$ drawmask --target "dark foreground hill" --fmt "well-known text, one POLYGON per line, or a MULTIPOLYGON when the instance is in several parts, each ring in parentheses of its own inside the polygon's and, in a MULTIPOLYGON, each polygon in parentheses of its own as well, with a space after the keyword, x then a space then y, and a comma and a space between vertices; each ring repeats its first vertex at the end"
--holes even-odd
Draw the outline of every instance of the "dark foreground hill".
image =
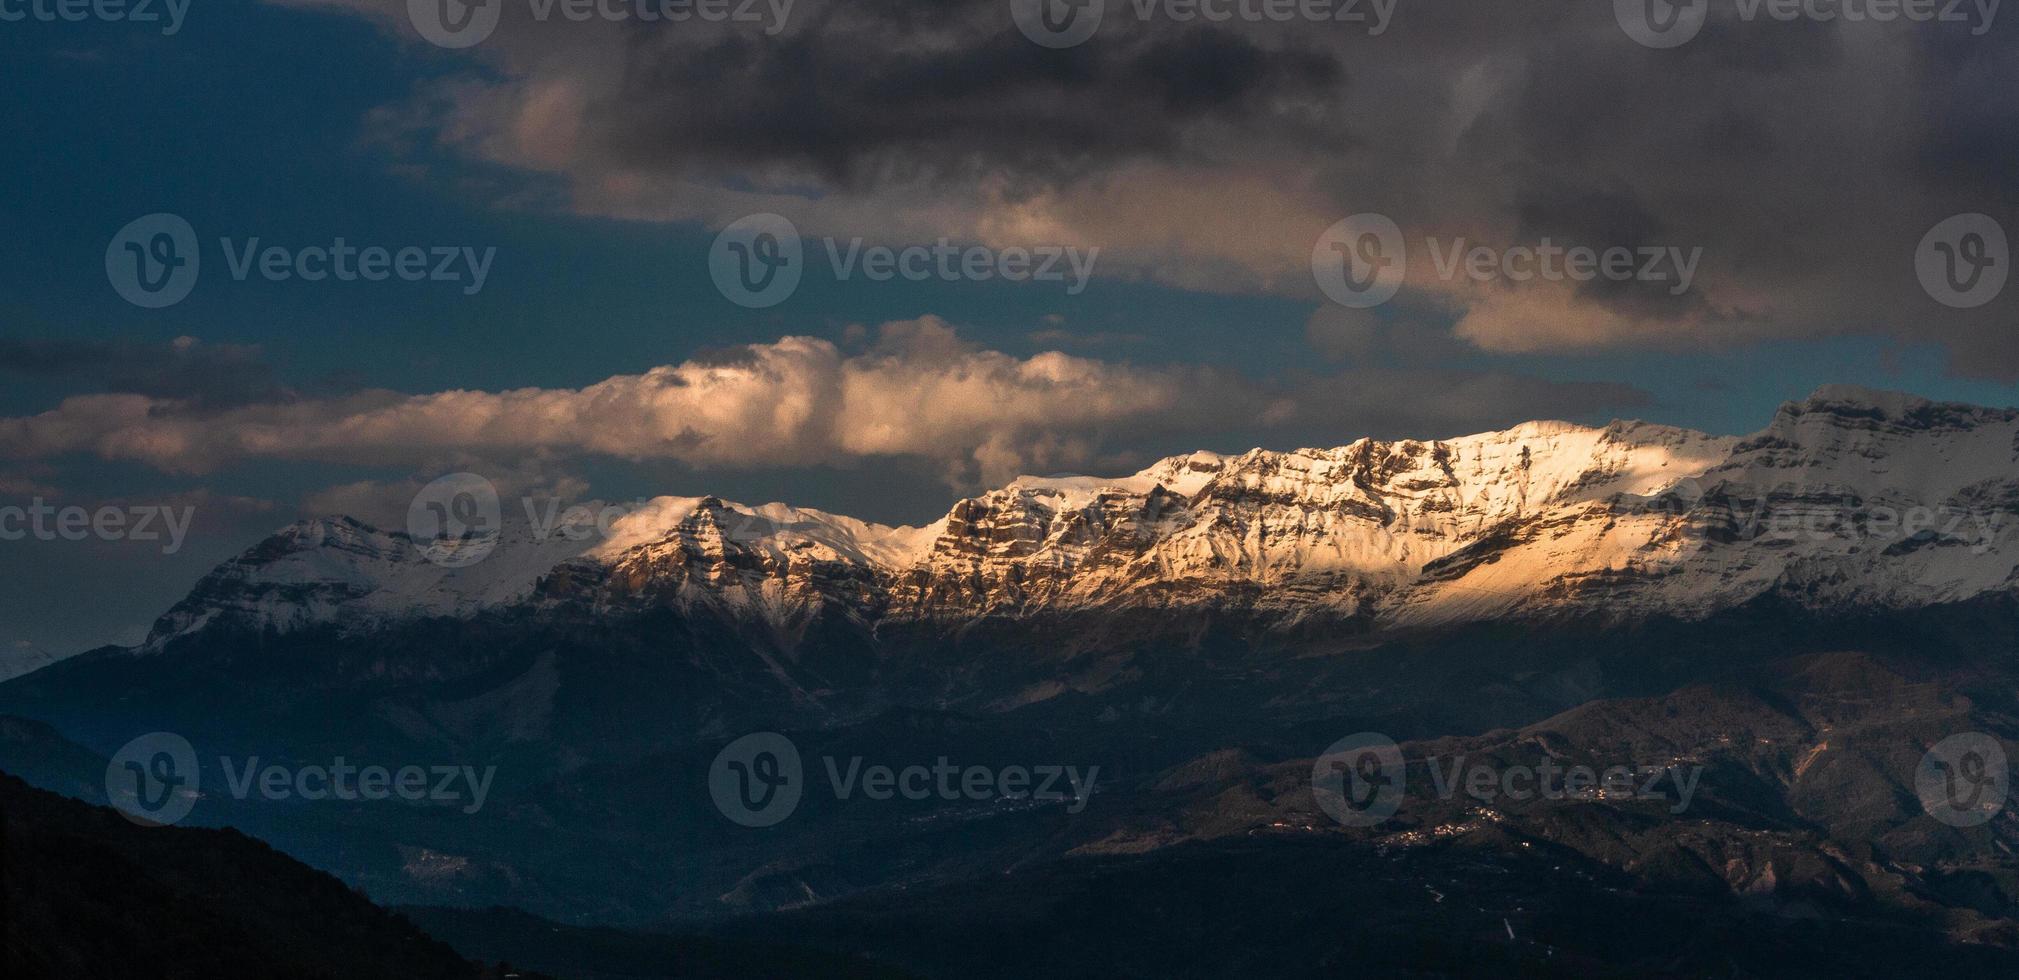
POLYGON ((772 941, 629 935, 610 930, 564 929, 517 912, 429 912, 437 922, 457 927, 458 946, 509 950, 497 963, 475 963, 424 932, 404 915, 375 906, 363 894, 235 830, 138 826, 114 811, 49 793, 0 772, 0 976, 39 980, 134 977, 195 980, 361 978, 377 980, 553 980, 553 974, 509 966, 515 951, 542 959, 571 980, 611 976, 884 978, 905 976, 863 960, 772 941))
POLYGON ((45 978, 141 976, 201 980, 364 977, 452 980, 483 977, 485 972, 399 916, 379 908, 340 882, 233 830, 137 826, 115 812, 33 789, 12 776, 0 774, 1 864, 5 900, 4 957, 8 976, 45 978))
POLYGON ((597 927, 566 926, 510 908, 458 909, 438 907, 407 907, 399 911, 461 950, 482 951, 476 954, 564 975, 571 980, 692 980, 808 977, 824 980, 905 980, 916 975, 859 956, 820 951, 797 944, 787 935, 742 939, 636 932, 597 927))

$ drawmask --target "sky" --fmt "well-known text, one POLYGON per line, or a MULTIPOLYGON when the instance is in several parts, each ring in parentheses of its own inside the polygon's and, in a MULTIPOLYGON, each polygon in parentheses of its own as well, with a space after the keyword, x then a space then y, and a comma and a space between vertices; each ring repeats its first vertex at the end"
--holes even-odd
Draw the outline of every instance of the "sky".
POLYGON ((958 498, 1024 473, 1127 474, 1176 451, 1342 445, 1362 436, 1436 439, 1551 417, 1595 424, 1622 417, 1742 434, 1826 382, 1994 405, 2019 404, 2019 285, 2004 289, 2019 180, 2019 29, 1992 5, 1963 6, 1956 22, 1801 16, 1783 21, 1750 4, 1696 0, 1669 48, 1636 39, 1638 3, 1217 3, 1211 22, 1161 0, 1110 2, 1084 40, 1048 33, 1023 0, 794 0, 700 8, 544 0, 157 2, 158 21, 54 15, 54 0, 0 0, 0 416, 0 507, 55 506, 189 514, 179 546, 115 535, 0 538, 0 644, 59 653, 135 640, 208 569, 300 517, 340 512, 396 527, 418 487, 447 472, 481 472, 509 495, 622 500, 667 493, 796 503, 892 524, 930 522, 958 498), (1550 247, 1629 256, 1617 278, 1542 257, 1550 247), (479 42, 443 32, 442 12, 498 17, 479 42))

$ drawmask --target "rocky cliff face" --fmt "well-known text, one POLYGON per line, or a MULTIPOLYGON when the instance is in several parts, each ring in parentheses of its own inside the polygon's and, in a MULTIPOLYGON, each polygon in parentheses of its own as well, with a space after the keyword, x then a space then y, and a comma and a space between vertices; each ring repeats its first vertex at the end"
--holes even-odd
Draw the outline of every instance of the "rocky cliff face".
POLYGON ((892 528, 777 503, 755 508, 711 498, 658 498, 591 535, 507 520, 495 550, 481 562, 455 569, 434 565, 409 537, 342 518, 297 523, 219 568, 157 623, 152 643, 224 623, 284 631, 321 622, 364 631, 392 620, 561 604, 592 612, 701 607, 790 635, 821 619, 952 627, 981 619, 1104 610, 1198 609, 1230 604, 1279 624, 1352 617, 1382 628, 1414 628, 1510 617, 1587 616, 1700 618, 1769 594, 1807 605, 1926 606, 2019 588, 2019 414, 1858 389, 1825 388, 1804 402, 1786 404, 1761 433, 1737 439, 1631 421, 1595 428, 1551 421, 1443 441, 1357 441, 1338 448, 1174 456, 1126 478, 1028 478, 958 503, 942 520, 921 528, 892 528))

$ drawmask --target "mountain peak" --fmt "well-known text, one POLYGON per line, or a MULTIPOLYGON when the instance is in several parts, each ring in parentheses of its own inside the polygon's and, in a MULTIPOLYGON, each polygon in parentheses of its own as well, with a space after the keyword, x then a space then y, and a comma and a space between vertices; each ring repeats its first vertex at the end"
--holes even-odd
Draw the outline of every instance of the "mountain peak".
POLYGON ((1797 405, 1811 411, 1843 407, 1874 409, 1887 418, 1898 419, 1914 414, 1936 404, 1928 399, 1905 392, 1847 384, 1824 384, 1797 405))
POLYGON ((1830 384, 1819 387, 1803 401, 1784 403, 1777 414, 1776 422, 1808 415, 1832 416, 1923 428, 1966 428, 1986 423, 2009 422, 2019 418, 2019 409, 1986 407, 1968 403, 1936 401, 1909 393, 1844 384, 1830 384))
POLYGON ((922 527, 889 527, 780 503, 750 506, 711 497, 661 497, 616 508, 614 519, 540 526, 508 516, 493 553, 466 567, 438 567, 404 535, 341 518, 299 522, 217 569, 155 626, 156 642, 222 623, 282 630, 326 622, 363 630, 388 621, 580 599, 603 611, 662 603, 764 618, 780 636, 836 609, 857 623, 884 619, 950 621, 1106 607, 1248 604, 1289 621, 1317 615, 1406 627, 1577 610, 1604 615, 1705 615, 1773 593, 1812 603, 1928 604, 2019 587, 2019 414, 1848 386, 1829 386, 1784 407, 1765 430, 1743 440, 1632 420, 1596 427, 1549 420, 1444 440, 1360 440, 1333 448, 1175 454, 1127 476, 1031 475, 955 504, 944 518, 922 527), (1945 519, 1907 535, 1897 516, 1917 509, 1945 519), (1809 531, 1792 539, 1780 532, 1790 520, 1809 531))

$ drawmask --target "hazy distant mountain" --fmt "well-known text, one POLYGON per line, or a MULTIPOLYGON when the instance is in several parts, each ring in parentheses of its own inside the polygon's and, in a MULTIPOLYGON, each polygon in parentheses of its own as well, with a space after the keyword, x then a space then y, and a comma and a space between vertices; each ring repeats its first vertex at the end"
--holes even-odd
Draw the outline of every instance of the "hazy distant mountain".
POLYGON ((59 659, 56 655, 33 645, 17 645, 13 647, 0 649, 0 682, 26 674, 52 663, 59 659))

